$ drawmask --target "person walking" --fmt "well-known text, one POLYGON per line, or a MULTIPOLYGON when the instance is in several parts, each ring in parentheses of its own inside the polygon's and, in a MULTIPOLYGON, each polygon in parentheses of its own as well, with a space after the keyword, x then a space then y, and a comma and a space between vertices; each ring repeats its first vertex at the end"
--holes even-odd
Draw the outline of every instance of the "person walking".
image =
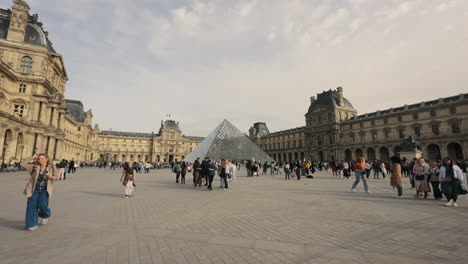
POLYGON ((355 171, 356 179, 352 186, 352 192, 356 193, 356 187, 362 179, 365 192, 369 194, 371 193, 368 189, 367 178, 365 174, 366 170, 366 165, 364 157, 359 157, 357 160, 356 164, 354 166, 355 171))
POLYGON ((220 165, 218 169, 219 176, 221 177, 221 186, 219 186, 225 190, 227 190, 229 189, 228 185, 228 181, 226 171, 226 167, 227 165, 225 160, 223 159, 222 158, 220 165))
POLYGON ((440 169, 440 174, 439 179, 441 183, 441 190, 445 195, 448 201, 444 206, 449 206, 458 207, 457 200, 459 193, 460 184, 463 183, 463 173, 459 166, 453 164, 451 158, 445 157, 443 165, 440 169))
POLYGON ((181 184, 185 184, 185 178, 187 171, 187 165, 185 161, 183 161, 181 165, 181 177, 180 182, 181 184))
POLYGON ((201 187, 202 180, 201 178, 202 174, 202 170, 200 162, 200 158, 197 158, 194 163, 193 166, 194 172, 193 170, 194 181, 193 179, 194 185, 194 186, 196 189, 198 184, 198 187, 201 187))
POLYGON ((290 164, 288 161, 286 164, 285 162, 284 168, 285 176, 285 180, 290 180, 291 172, 290 164))
POLYGON ((57 166, 58 167, 58 171, 59 177, 58 175, 59 180, 66 180, 65 170, 67 166, 67 162, 64 158, 57 166))
POLYGON ((208 170, 207 179, 208 185, 207 189, 211 191, 212 191, 212 184, 214 177, 216 174, 217 168, 215 163, 210 160, 208 162, 208 170))
POLYGON ((374 179, 379 179, 380 165, 378 161, 376 159, 372 164, 372 168, 374 171, 374 179))
POLYGON ((440 184, 439 175, 440 177, 440 170, 436 162, 432 161, 430 163, 429 173, 429 177, 428 181, 430 181, 432 188, 435 201, 443 198, 443 196, 439 186, 440 184))
POLYGON ((350 173, 349 169, 350 167, 349 163, 346 161, 344 161, 342 165, 343 165, 343 174, 345 178, 349 179, 351 174, 350 173))
POLYGON ((181 168, 180 163, 176 163, 174 167, 174 171, 176 174, 176 183, 179 183, 179 177, 180 179, 182 169, 181 168))
POLYGON ((135 167, 133 166, 133 162, 129 162, 126 168, 124 168, 120 181, 124 187, 125 189, 125 194, 124 198, 133 197, 137 171, 135 167))
POLYGON ((73 158, 69 163, 68 166, 68 175, 74 175, 75 167, 75 162, 73 158))
POLYGON ((49 200, 52 195, 53 189, 53 181, 57 181, 58 172, 51 162, 46 154, 39 154, 33 164, 30 164, 27 160, 20 165, 30 174, 30 178, 23 192, 27 198, 27 206, 25 220, 25 226, 27 231, 34 231, 38 226, 38 219, 42 225, 46 225, 51 215, 51 210, 49 207, 49 200))
POLYGON ((232 181, 236 181, 237 171, 237 165, 234 163, 230 163, 230 173, 232 181))
POLYGON ((381 162, 379 166, 380 170, 380 171, 382 174, 383 179, 387 178, 386 177, 387 172, 385 162, 381 162))
POLYGON ((297 180, 300 180, 301 179, 302 169, 302 164, 298 161, 297 160, 295 167, 295 168, 297 175, 297 180))
POLYGON ((372 167, 369 161, 368 161, 366 162, 365 163, 365 174, 367 179, 369 179, 371 171, 371 167, 372 167))
POLYGON ((390 158, 391 162, 391 168, 392 174, 391 172, 390 182, 392 187, 397 189, 398 194, 396 198, 400 198, 399 199, 403 198, 402 177, 402 171, 401 164, 402 162, 400 157, 398 156, 394 156, 390 158))
POLYGON ((418 158, 420 159, 417 159, 416 163, 413 167, 413 172, 416 191, 416 193, 415 197, 418 198, 420 197, 420 193, 424 191, 424 199, 427 199, 428 193, 430 191, 428 183, 429 168, 427 166, 423 158, 418 158))

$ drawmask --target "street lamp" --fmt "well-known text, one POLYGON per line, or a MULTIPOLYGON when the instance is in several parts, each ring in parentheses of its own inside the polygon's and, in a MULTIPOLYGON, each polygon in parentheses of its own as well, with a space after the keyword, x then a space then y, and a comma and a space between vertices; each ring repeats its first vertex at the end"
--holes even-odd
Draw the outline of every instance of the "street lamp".
POLYGON ((23 154, 25 147, 23 144, 21 147, 21 153, 20 160, 18 168, 19 171, 22 171, 23 170, 23 166, 22 168, 21 164, 23 156, 23 154))
POLYGON ((6 150, 8 146, 7 142, 5 142, 3 148, 2 162, 0 168, 0 172, 3 172, 4 170, 5 165, 4 162, 5 158, 6 150))

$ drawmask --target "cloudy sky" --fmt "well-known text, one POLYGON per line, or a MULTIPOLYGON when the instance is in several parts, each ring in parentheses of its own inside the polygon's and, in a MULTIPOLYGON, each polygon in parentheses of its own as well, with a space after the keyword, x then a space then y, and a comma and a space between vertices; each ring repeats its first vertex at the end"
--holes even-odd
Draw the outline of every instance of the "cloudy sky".
MULTIPOLYGON (((93 110, 94 120, 103 129, 149 132, 159 130, 160 120, 169 114, 181 123, 182 130, 188 135, 205 136, 226 117, 242 130, 247 131, 251 124, 257 121, 266 121, 271 131, 275 131, 304 125, 304 115, 310 103, 310 96, 343 85, 345 95, 361 113, 468 92, 468 0, 79 0, 27 0, 32 9, 30 13, 38 13, 57 51, 63 55, 69 75, 66 97, 83 101, 86 108, 93 110)), ((11 6, 11 0, 1 0, 2 7, 11 6)))

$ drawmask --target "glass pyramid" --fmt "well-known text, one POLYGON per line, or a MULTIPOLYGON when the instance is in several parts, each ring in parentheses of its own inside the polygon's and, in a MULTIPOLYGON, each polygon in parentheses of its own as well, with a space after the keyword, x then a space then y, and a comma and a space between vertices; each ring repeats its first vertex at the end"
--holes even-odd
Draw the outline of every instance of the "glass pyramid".
POLYGON ((183 161, 193 163, 198 157, 203 160, 206 156, 207 157, 214 161, 219 161, 222 159, 226 159, 232 161, 252 160, 265 162, 264 161, 270 162, 274 160, 238 129, 227 120, 224 120, 221 124, 216 127, 202 142, 199 146, 192 151, 183 161))

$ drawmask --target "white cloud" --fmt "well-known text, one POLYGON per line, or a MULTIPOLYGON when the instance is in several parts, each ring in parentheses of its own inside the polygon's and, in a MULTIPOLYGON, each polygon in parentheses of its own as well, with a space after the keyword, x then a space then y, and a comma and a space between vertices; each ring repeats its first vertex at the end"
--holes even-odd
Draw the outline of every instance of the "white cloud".
POLYGON ((77 1, 29 0, 33 12, 41 15, 57 50, 63 54, 70 78, 67 89, 67 96, 82 100, 86 106, 93 109, 95 120, 104 128, 149 132, 158 128, 160 120, 169 112, 181 123, 186 134, 204 136, 223 119, 228 117, 245 132, 254 121, 266 121, 272 131, 303 125, 310 95, 343 85, 345 94, 361 113, 413 102, 451 95, 466 91, 458 84, 468 82, 468 54, 462 52, 468 33, 468 1, 456 0, 403 0, 381 1, 358 0, 340 1, 318 0, 141 0, 127 1, 123 0, 77 1))

